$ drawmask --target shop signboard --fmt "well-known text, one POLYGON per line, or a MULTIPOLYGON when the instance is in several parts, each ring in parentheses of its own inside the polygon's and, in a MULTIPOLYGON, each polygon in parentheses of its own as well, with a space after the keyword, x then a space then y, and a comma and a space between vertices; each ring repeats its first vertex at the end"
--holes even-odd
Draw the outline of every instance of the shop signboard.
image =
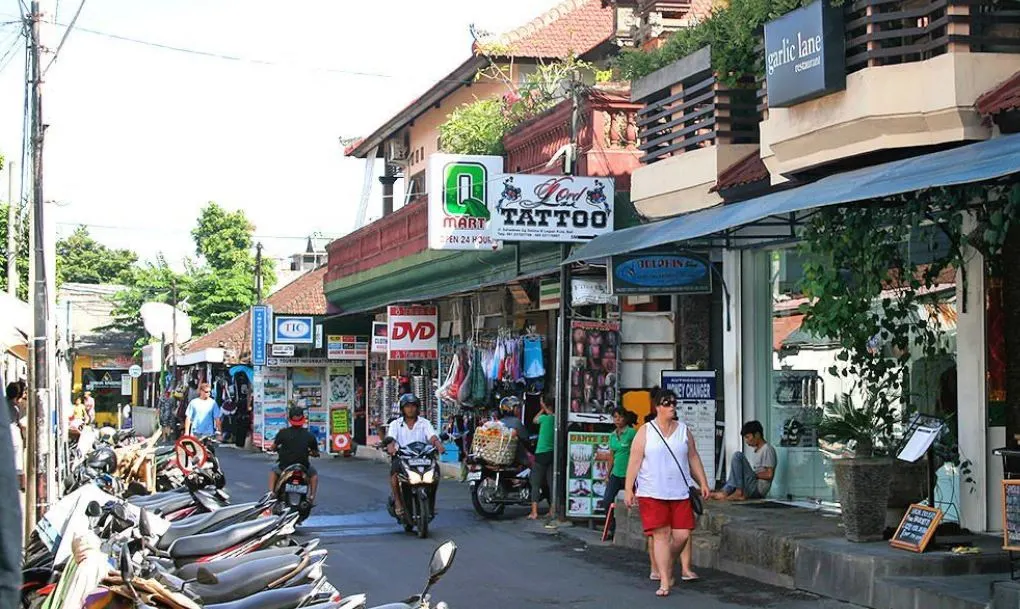
POLYGON ((593 278, 573 278, 571 281, 571 302, 572 306, 581 306, 602 305, 614 303, 616 299, 609 291, 606 279, 599 277, 593 278))
POLYGON ((351 426, 353 406, 356 400, 355 377, 355 368, 353 364, 342 364, 328 367, 329 384, 328 397, 328 404, 330 416, 330 450, 334 453, 342 453, 351 449, 352 431, 351 426))
POLYGON ((438 311, 436 306, 388 306, 388 356, 390 360, 433 360, 438 358, 438 311))
POLYGON ((270 450, 275 439, 277 432, 288 425, 287 416, 288 403, 287 394, 287 371, 283 369, 266 368, 262 367, 262 420, 263 424, 262 431, 262 446, 264 450, 270 450))
POLYGON ((388 353, 388 324, 384 322, 373 322, 372 326, 371 349, 371 353, 388 353))
POLYGON ((610 433, 592 433, 570 432, 568 438, 567 516, 583 518, 606 514, 602 503, 610 473, 609 461, 611 453, 609 447, 610 433))
POLYGON ((272 347, 271 352, 274 357, 289 357, 295 355, 295 345, 291 344, 273 344, 272 347))
POLYGON ((134 358, 129 355, 119 355, 112 357, 93 357, 91 364, 87 367, 93 370, 125 370, 135 363, 134 358))
POLYGON ((163 350, 163 345, 161 341, 143 346, 141 351, 142 359, 142 363, 141 367, 143 373, 152 373, 159 372, 161 368, 161 362, 163 350))
POLYGON ((362 337, 347 335, 327 335, 327 358, 331 360, 365 360, 368 356, 368 342, 362 337))
POLYGON ((251 349, 253 366, 262 366, 266 365, 267 353, 267 346, 268 308, 264 305, 256 305, 252 307, 251 320, 251 328, 252 344, 251 349))
POLYGON ((130 374, 122 374, 120 378, 120 392, 121 396, 132 396, 133 380, 130 374))
POLYGON ((618 404, 619 397, 618 384, 618 350, 620 343, 620 322, 601 322, 571 321, 570 393, 570 410, 571 418, 580 413, 592 413, 607 414, 618 404))
POLYGON ((264 366, 255 366, 253 378, 253 403, 252 440, 254 445, 259 448, 263 448, 264 416, 264 402, 265 398, 264 385, 264 366))
POLYGON ((276 316, 274 319, 274 345, 279 343, 298 344, 314 344, 314 332, 315 324, 312 316, 276 316))
POLYGON ((268 366, 275 367, 296 367, 323 366, 332 363, 330 359, 319 357, 270 357, 268 360, 268 366))
POLYGON ((496 180, 503 172, 503 158, 499 156, 432 154, 428 160, 426 179, 428 194, 428 236, 429 250, 487 250, 499 247, 499 243, 492 238, 490 201, 496 180))
POLYGON ((622 255, 612 257, 608 268, 609 290, 615 295, 668 294, 711 294, 713 289, 711 263, 705 256, 689 253, 643 253, 622 255))
POLYGON ((831 6, 828 0, 817 0, 811 4, 787 13, 765 24, 766 83, 769 107, 789 107, 805 101, 845 89, 846 81, 843 16, 843 6, 831 6))
POLYGON ((695 443, 702 460, 708 480, 714 481, 717 469, 716 458, 717 453, 716 446, 717 424, 716 418, 717 402, 717 375, 715 371, 671 371, 665 370, 661 372, 660 385, 663 389, 672 391, 678 398, 677 415, 689 428, 695 439, 695 443))
POLYGON ((596 177, 552 176, 525 174, 506 174, 500 177, 499 189, 492 189, 492 230, 495 239, 513 241, 582 242, 613 231, 614 223, 614 182, 612 178, 596 177))

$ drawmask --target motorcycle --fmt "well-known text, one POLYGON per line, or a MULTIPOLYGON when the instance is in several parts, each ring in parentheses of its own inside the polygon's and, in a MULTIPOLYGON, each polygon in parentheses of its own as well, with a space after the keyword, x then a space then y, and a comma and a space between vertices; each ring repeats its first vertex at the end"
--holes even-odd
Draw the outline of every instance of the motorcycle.
MULTIPOLYGON (((447 541, 436 548, 430 560, 428 578, 423 590, 420 594, 411 597, 401 602, 387 604, 373 609, 430 609, 430 590, 452 566, 457 550, 456 544, 452 541, 447 541)), ((354 595, 347 598, 349 603, 344 609, 366 609, 366 595, 354 595)), ((447 603, 440 601, 435 605, 435 609, 448 609, 447 603)))
MULTIPOLYGON (((397 514, 393 497, 388 500, 388 511, 409 533, 417 529, 418 537, 427 538, 429 525, 434 517, 436 493, 441 475, 439 469, 438 452, 434 446, 420 442, 414 442, 398 450, 396 456, 400 465, 398 476, 398 487, 404 508, 403 516, 397 514)), ((393 441, 390 437, 383 444, 384 449, 393 441)))
POLYGON ((284 469, 278 479, 274 493, 277 500, 276 514, 286 511, 298 513, 298 524, 302 523, 309 516, 312 505, 308 499, 310 476, 307 469, 301 464, 295 464, 284 469))
POLYGON ((547 498, 548 490, 544 485, 537 500, 533 500, 531 491, 530 468, 523 468, 517 465, 497 465, 489 463, 477 455, 469 455, 466 459, 468 466, 468 473, 466 479, 469 483, 473 508, 480 516, 490 519, 501 517, 507 506, 529 506, 534 502, 540 502, 547 498))

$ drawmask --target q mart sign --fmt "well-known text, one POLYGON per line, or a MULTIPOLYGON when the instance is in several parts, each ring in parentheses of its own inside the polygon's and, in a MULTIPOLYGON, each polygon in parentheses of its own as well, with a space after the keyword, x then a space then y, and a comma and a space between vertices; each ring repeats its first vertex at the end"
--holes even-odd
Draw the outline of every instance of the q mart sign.
POLYGON ((429 248, 435 250, 474 250, 499 248, 499 243, 493 239, 490 223, 491 217, 489 201, 496 181, 503 172, 503 158, 498 156, 474 156, 434 154, 429 157, 426 176, 428 191, 428 230, 429 248))
POLYGON ((431 360, 438 359, 438 312, 436 306, 389 306, 388 311, 388 360, 431 360))

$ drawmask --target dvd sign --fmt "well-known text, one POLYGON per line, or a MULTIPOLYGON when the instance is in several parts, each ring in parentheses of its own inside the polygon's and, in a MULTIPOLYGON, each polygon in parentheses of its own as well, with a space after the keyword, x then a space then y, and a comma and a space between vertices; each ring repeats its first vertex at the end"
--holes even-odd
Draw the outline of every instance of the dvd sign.
POLYGON ((388 311, 388 359, 393 360, 425 360, 438 359, 438 312, 436 306, 389 306, 388 311))
POLYGON ((493 208, 492 225, 494 239, 516 241, 582 242, 612 231, 614 223, 614 182, 612 178, 596 177, 550 176, 523 174, 506 174, 501 177, 501 187, 493 208))

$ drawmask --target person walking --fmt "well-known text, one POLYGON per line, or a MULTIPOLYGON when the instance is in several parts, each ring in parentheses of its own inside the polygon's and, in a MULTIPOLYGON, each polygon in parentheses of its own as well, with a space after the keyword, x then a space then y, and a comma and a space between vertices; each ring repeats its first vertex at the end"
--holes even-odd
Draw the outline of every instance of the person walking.
POLYGON ((84 391, 84 403, 87 414, 86 423, 92 425, 96 425, 96 414, 95 409, 96 405, 95 400, 92 395, 91 391, 84 391))
MULTIPOLYGON (((527 519, 534 520, 539 519, 538 510, 541 491, 547 480, 553 464, 555 431, 555 421, 554 408, 547 403, 543 394, 540 398, 540 410, 533 421, 539 426, 539 430, 534 457, 534 466, 531 472, 531 493, 532 499, 531 512, 527 519)), ((549 498, 549 512, 546 518, 551 519, 553 515, 552 511, 553 501, 549 498)))
POLYGON ((642 525, 645 533, 651 535, 660 582, 656 595, 662 597, 669 596, 673 583, 673 563, 689 542, 691 532, 695 526, 695 516, 690 497, 692 480, 697 482, 701 496, 707 499, 710 491, 706 474, 692 434, 687 425, 676 419, 676 396, 668 390, 658 393, 655 419, 642 426, 633 440, 625 485, 625 500, 628 507, 640 506, 642 525))
POLYGON ((211 389, 209 383, 200 383, 199 388, 199 396, 191 401, 187 408, 185 419, 185 435, 213 436, 221 432, 221 414, 220 407, 210 395, 211 389))

